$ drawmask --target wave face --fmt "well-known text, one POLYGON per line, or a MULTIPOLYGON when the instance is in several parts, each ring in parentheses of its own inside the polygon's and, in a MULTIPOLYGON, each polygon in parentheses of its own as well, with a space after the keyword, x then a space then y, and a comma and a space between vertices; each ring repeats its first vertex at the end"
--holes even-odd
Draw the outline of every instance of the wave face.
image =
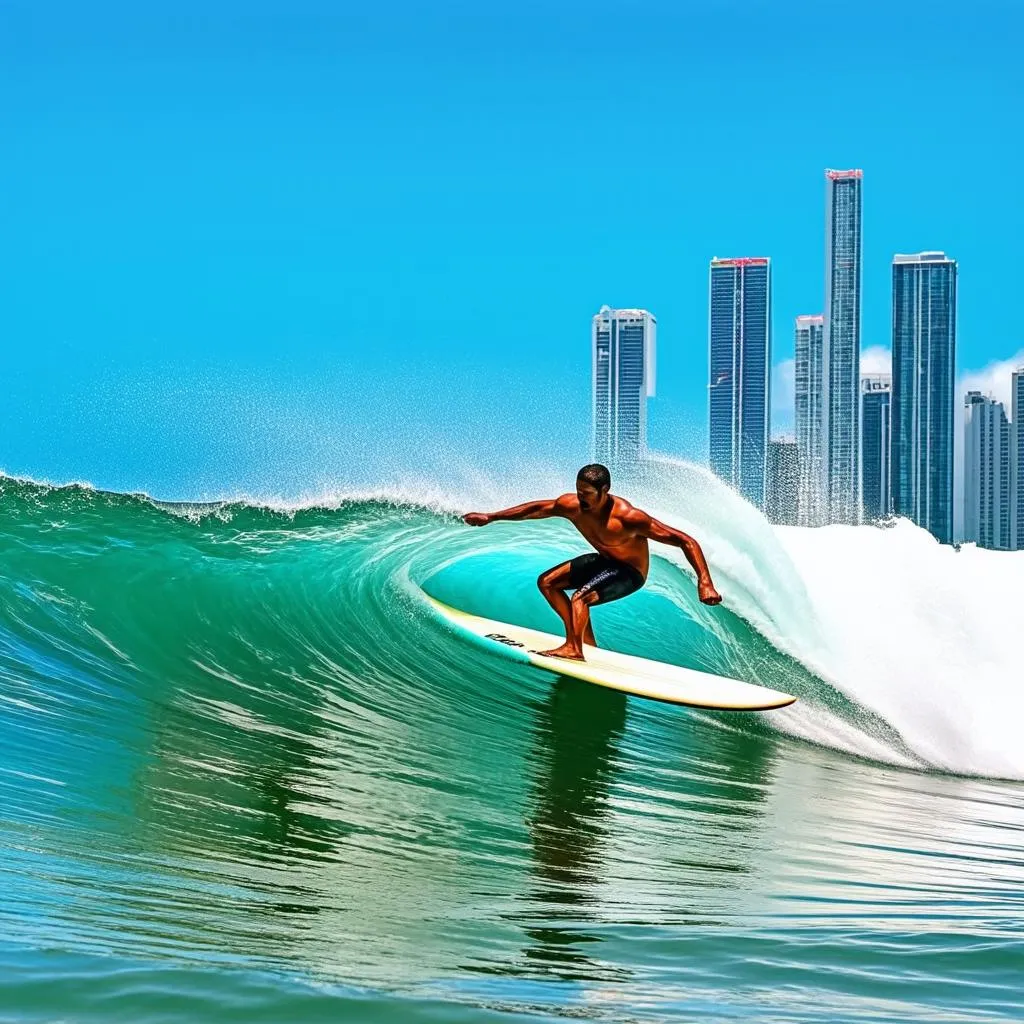
MULTIPOLYGON (((3 932, 19 950, 25 945, 258 969, 287 967, 326 978, 478 1006, 556 1013, 543 992, 509 994, 508 978, 580 980, 591 1010, 612 1014, 632 981, 649 1001, 629 1005, 637 1020, 700 1010, 681 998, 666 960, 685 949, 684 922, 703 927, 712 971, 737 955, 715 929, 784 908, 762 880, 788 871, 788 901, 836 884, 836 868, 800 873, 772 859, 773 828, 803 829, 791 805, 834 765, 843 766, 829 786, 849 796, 845 817, 820 808, 808 818, 863 851, 860 884, 880 887, 898 855, 866 796, 873 785, 892 813, 917 813, 937 791, 971 793, 987 807, 912 849, 936 851, 1019 811, 1019 788, 962 778, 1024 779, 1019 643, 1013 624, 1024 556, 942 549, 917 528, 778 530, 700 468, 658 459, 629 497, 701 541, 725 603, 702 607, 681 553, 659 546, 646 589, 593 615, 599 644, 795 692, 798 704, 766 715, 713 715, 648 704, 499 660, 458 639, 417 600, 420 587, 465 610, 557 632, 534 581, 541 570, 586 548, 568 524, 555 521, 467 528, 458 515, 564 489, 553 479, 478 481, 457 493, 344 495, 294 508, 241 501, 197 505, 0 479, 0 831, 5 840, 3 932)), ((782 984, 781 971, 749 984, 694 987, 719 1007, 728 987, 737 1013, 758 1005, 757 984, 782 984)), ((874 921, 888 897, 879 889, 860 910, 874 921)), ((837 933, 812 956, 847 957, 837 933)), ((931 873, 918 876, 919 908, 927 908, 931 873)), ((395 1020, 414 1012, 399 1000, 395 1020)))

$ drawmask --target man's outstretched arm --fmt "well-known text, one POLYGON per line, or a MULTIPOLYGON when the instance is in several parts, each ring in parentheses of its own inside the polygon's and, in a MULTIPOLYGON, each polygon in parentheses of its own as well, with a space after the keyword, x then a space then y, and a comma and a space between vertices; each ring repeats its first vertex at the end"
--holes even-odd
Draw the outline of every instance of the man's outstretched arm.
POLYGON ((680 548, 698 575, 698 592, 700 600, 707 604, 717 604, 721 602, 721 597, 714 586, 708 566, 701 547, 694 538, 661 522, 645 513, 637 511, 633 514, 638 516, 638 524, 644 536, 651 540, 680 548))
POLYGON ((539 519, 565 515, 567 510, 566 495, 555 499, 543 499, 526 502, 506 509, 490 513, 469 512, 463 516, 463 521, 472 526, 482 526, 492 522, 501 520, 514 521, 532 519, 539 519))

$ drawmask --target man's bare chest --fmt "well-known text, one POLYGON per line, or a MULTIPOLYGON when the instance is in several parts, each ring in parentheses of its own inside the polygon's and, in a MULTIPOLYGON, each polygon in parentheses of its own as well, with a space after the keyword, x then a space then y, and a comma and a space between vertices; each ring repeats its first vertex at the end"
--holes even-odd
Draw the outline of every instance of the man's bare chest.
POLYGON ((596 522, 586 517, 581 517, 576 523, 577 528, 584 537, 596 545, 614 547, 634 543, 636 539, 635 531, 631 529, 620 519, 616 517, 611 517, 603 522, 596 522))

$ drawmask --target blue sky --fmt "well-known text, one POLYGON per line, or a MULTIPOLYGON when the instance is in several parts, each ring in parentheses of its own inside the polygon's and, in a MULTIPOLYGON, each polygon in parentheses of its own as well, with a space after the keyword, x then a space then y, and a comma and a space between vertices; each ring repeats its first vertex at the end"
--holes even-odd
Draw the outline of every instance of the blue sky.
MULTIPOLYGON (((707 263, 712 256, 769 255, 774 260, 775 364, 792 357, 792 317, 823 309, 824 168, 864 168, 864 348, 889 345, 892 253, 942 248, 960 261, 959 371, 977 374, 1024 349, 1024 306, 1008 291, 1024 225, 1018 184, 1024 75, 1016 45, 1024 28, 1018 4, 766 3, 327 3, 66 3, 8 0, 0 8, 0 125, 6 145, 1 167, 0 325, 3 341, 0 465, 9 472, 180 496, 239 490, 285 493, 323 485, 390 483, 410 472, 441 473, 455 461, 488 471, 517 459, 573 466, 588 456, 590 318, 602 304, 649 307, 659 319, 658 394, 650 403, 650 444, 660 450, 703 460, 706 440, 707 263)), ((780 386, 777 426, 792 419, 780 386)))

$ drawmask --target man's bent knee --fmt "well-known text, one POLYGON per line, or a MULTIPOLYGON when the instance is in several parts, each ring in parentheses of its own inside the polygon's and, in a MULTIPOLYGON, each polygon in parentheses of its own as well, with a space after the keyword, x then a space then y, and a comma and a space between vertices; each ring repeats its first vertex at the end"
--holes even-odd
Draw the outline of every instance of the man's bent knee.
POLYGON ((545 591, 551 591, 565 589, 568 585, 567 575, 558 569, 550 569, 540 574, 537 579, 537 585, 540 590, 545 591))

